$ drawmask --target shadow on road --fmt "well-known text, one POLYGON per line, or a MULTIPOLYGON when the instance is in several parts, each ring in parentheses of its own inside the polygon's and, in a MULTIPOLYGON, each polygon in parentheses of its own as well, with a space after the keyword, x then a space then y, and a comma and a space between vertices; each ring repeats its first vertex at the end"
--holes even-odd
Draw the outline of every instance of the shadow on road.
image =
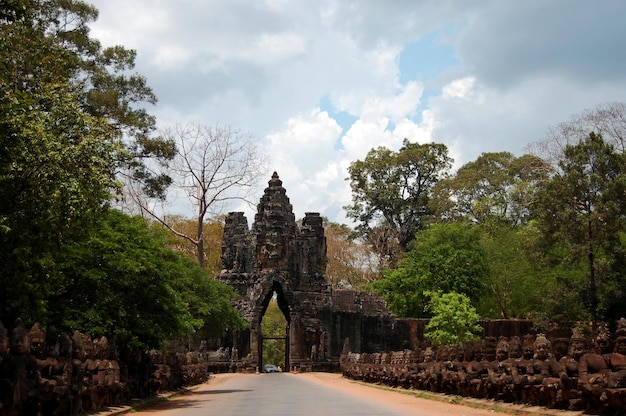
POLYGON ((225 394, 229 393, 248 392, 253 390, 245 389, 228 389, 226 390, 210 390, 195 392, 191 393, 194 395, 211 394, 225 394))
POLYGON ((188 397, 184 400, 176 400, 175 398, 169 399, 163 399, 155 401, 150 401, 143 406, 138 406, 137 411, 148 413, 157 412, 165 410, 201 407, 208 400, 199 398, 195 401, 191 396, 227 394, 233 393, 248 392, 253 390, 245 389, 224 389, 220 390, 193 391, 188 390, 177 395, 177 397, 183 396, 188 397))

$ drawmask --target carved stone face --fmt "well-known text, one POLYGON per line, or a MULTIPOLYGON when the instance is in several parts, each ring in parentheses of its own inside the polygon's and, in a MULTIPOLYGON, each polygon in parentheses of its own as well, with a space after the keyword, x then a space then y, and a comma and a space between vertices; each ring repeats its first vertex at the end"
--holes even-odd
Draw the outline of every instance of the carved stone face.
POLYGON ((603 354, 608 352, 607 350, 609 346, 609 340, 607 337, 603 336, 599 336, 595 339, 594 344, 594 349, 597 354, 603 354))
POLYGON ((496 358, 496 349, 492 346, 486 346, 483 350, 483 359, 489 361, 494 361, 496 358))
POLYGON ((626 355, 626 336, 621 336, 623 337, 618 337, 615 342, 615 346, 614 351, 620 354, 625 355, 626 355))
POLYGON ((75 332, 73 337, 72 338, 72 352, 71 354, 72 358, 80 360, 84 359, 85 355, 85 351, 82 339, 79 333, 75 332))
POLYGON ((525 344, 523 348, 523 354, 524 358, 528 359, 532 358, 532 357, 534 353, 534 348, 532 344, 531 345, 525 344))
POLYGON ((548 344, 544 342, 540 342, 535 345, 535 354, 538 359, 542 360, 548 358, 549 352, 549 344, 548 344))
POLYGON ((586 349, 585 342, 583 341, 582 341, 577 340, 573 341, 570 347, 569 354, 574 359, 578 360, 586 353, 586 349))
POLYGON ((45 352, 45 343, 43 339, 37 338, 33 338, 30 342, 30 348, 33 355, 39 358, 39 357, 43 357, 45 352))
POLYGON ((496 360, 501 361, 502 361, 508 358, 508 349, 504 348, 497 348, 496 351, 496 360))
POLYGON ((511 340, 509 344, 509 357, 514 359, 521 358, 522 356, 522 347, 521 340, 517 337, 516 336, 511 338, 511 340))
POLYGON ((22 327, 17 327, 13 330, 10 342, 10 350, 12 355, 26 355, 29 351, 30 345, 27 331, 22 327))

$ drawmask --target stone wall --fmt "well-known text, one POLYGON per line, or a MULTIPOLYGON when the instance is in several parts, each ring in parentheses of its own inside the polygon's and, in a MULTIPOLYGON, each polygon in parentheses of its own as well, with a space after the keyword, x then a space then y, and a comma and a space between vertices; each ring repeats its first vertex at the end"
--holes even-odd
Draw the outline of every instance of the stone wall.
POLYGON ((136 351, 124 357, 118 357, 114 347, 110 345, 106 338, 94 339, 87 335, 76 332, 71 336, 65 333, 57 334, 53 329, 45 332, 36 324, 29 330, 18 320, 10 333, 0 322, 0 416, 25 415, 67 415, 94 412, 110 406, 116 406, 136 398, 150 397, 164 391, 174 391, 184 386, 199 384, 208 380, 208 353, 204 351, 190 351, 185 348, 178 348, 167 354, 154 351, 136 351))

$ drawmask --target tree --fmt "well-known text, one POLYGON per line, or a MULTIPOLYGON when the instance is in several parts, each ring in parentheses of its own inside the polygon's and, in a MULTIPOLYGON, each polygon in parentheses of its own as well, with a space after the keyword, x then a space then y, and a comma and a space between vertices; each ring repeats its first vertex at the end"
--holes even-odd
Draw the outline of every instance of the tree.
POLYGON ((626 152, 626 103, 613 102, 601 105, 574 115, 568 120, 550 128, 544 140, 534 143, 529 146, 532 151, 554 166, 564 157, 565 148, 569 145, 576 145, 592 131, 602 136, 606 142, 613 145, 617 152, 622 154, 626 152))
POLYGON ((434 188, 431 205, 436 217, 441 221, 469 221, 477 223, 492 222, 500 222, 516 225, 525 224, 530 214, 530 207, 534 199, 538 183, 546 178, 549 168, 540 158, 530 155, 525 155, 519 158, 508 152, 484 153, 475 161, 470 162, 461 167, 454 176, 438 181, 434 188))
POLYGON ((0 318, 10 323, 19 313, 29 310, 33 318, 46 315, 50 287, 48 277, 56 273, 53 260, 61 248, 72 242, 79 243, 97 223, 114 194, 118 193, 121 185, 116 177, 122 166, 132 166, 135 173, 144 171, 143 158, 152 156, 169 157, 171 148, 167 143, 151 136, 155 121, 140 105, 157 100, 142 77, 132 73, 135 52, 119 47, 103 49, 97 41, 89 37, 88 23, 97 17, 97 10, 83 2, 52 0, 28 1, 17 0, 4 5, 0 14, 0 242, 0 285, 4 288, 0 297, 0 318))
POLYGON ((482 327, 478 324, 479 316, 467 296, 453 292, 446 293, 426 291, 425 295, 431 298, 427 309, 433 314, 425 328, 424 337, 437 345, 449 345, 474 342, 479 339, 482 332, 482 327))
POLYGON ((398 264, 398 269, 385 270, 385 277, 372 283, 369 287, 387 301, 389 307, 397 316, 423 318, 429 315, 427 308, 429 300, 425 293, 429 291, 439 291, 443 293, 454 292, 468 296, 474 302, 478 301, 484 289, 483 277, 488 273, 486 258, 480 244, 480 229, 466 224, 453 223, 449 224, 435 224, 417 234, 413 247, 398 264))
POLYGON ((131 217, 111 209, 97 228, 92 230, 88 239, 80 244, 71 244, 51 261, 56 262, 55 274, 49 278, 50 292, 47 299, 48 311, 41 324, 52 324, 61 330, 77 330, 87 332, 96 337, 104 335, 121 347, 160 348, 167 339, 200 331, 220 336, 228 327, 242 328, 243 322, 230 302, 232 291, 229 287, 219 284, 193 261, 182 256, 167 246, 170 234, 139 217, 131 217))
POLYGON ((537 253, 533 243, 536 238, 533 225, 513 226, 505 223, 495 224, 480 225, 481 233, 480 244, 485 255, 485 259, 489 272, 484 275, 482 280, 485 285, 487 295, 481 297, 476 307, 482 317, 507 319, 517 317, 528 317, 538 313, 546 312, 547 299, 552 297, 555 286, 554 277, 545 271, 541 272, 536 261, 537 253), (541 285, 537 281, 536 275, 541 275, 541 285))
MULTIPOLYGON (((221 246, 224 227, 224 217, 221 216, 216 219, 209 219, 205 220, 203 227, 204 250, 205 254, 204 261, 204 268, 209 275, 216 276, 223 268, 221 257, 221 246)), ((167 216, 166 220, 173 228, 186 235, 193 235, 197 228, 197 224, 195 220, 186 218, 182 216, 167 216)), ((185 256, 197 262, 197 246, 185 238, 175 235, 170 246, 185 256)))
POLYGON ((360 288, 365 284, 377 279, 380 272, 377 267, 375 256, 364 243, 357 240, 353 235, 353 231, 348 226, 330 222, 325 225, 325 234, 327 245, 327 255, 328 261, 326 269, 329 284, 334 288, 360 288))
MULTIPOLYGON (((626 169, 624 156, 616 153, 613 146, 605 142, 600 134, 592 133, 575 145, 567 145, 564 154, 552 179, 545 184, 536 213, 541 230, 552 253, 560 254, 563 262, 586 275, 586 287, 581 295, 593 322, 597 322, 599 309, 604 300, 601 295, 603 287, 610 281, 612 266, 616 260, 616 248, 620 247, 620 233, 623 227, 626 198, 626 169)), ((623 278, 620 274, 614 277, 621 279, 623 287, 623 278)))
POLYGON ((4 249, 0 251, 0 284, 4 288, 0 297, 2 316, 14 318, 17 311, 35 308, 34 315, 44 312, 47 293, 47 277, 50 272, 46 259, 53 256, 64 242, 80 240, 99 218, 112 189, 116 187, 115 174, 115 152, 120 149, 107 135, 107 126, 100 120, 87 116, 78 109, 75 100, 60 87, 59 91, 50 88, 37 94, 26 96, 20 93, 12 93, 3 101, 0 128, 4 145, 0 165, 0 243, 4 249), (41 109, 42 99, 50 109, 41 109))
MULTIPOLYGON (((369 240, 375 228, 380 227, 389 228, 393 238, 405 252, 416 232, 423 229, 430 214, 429 201, 434 185, 447 174, 452 162, 447 153, 446 145, 430 143, 421 145, 416 143, 412 143, 405 139, 398 153, 383 147, 370 150, 365 159, 352 162, 348 169, 353 204, 345 207, 348 217, 359 223, 356 229, 365 240, 369 240)), ((386 247, 388 251, 383 254, 391 258, 395 257, 391 244, 386 247)))
POLYGON ((174 155, 174 143, 154 136, 155 120, 144 108, 144 104, 155 104, 157 99, 143 76, 133 72, 136 52, 120 46, 103 48, 97 40, 89 37, 89 23, 97 19, 98 11, 92 6, 80 1, 45 0, 31 1, 16 0, 7 6, 0 22, 2 33, 0 43, 2 54, 0 62, 2 91, 28 95, 40 93, 50 86, 65 85, 82 112, 105 122, 109 130, 107 135, 116 139, 125 146, 127 153, 118 155, 133 176, 157 188, 153 192, 159 192, 168 181, 168 177, 154 177, 142 161, 152 158, 163 160, 171 159, 174 155))
POLYGON ((230 202, 239 201, 250 203, 249 195, 256 189, 255 185, 266 169, 266 158, 257 148, 252 136, 231 128, 221 126, 211 127, 189 124, 164 131, 164 137, 176 144, 176 157, 171 165, 166 166, 175 178, 174 188, 181 191, 189 198, 195 211, 195 229, 191 232, 185 232, 168 219, 167 215, 157 212, 154 205, 149 203, 144 197, 157 197, 156 201, 165 201, 167 194, 158 195, 151 193, 133 196, 143 212, 149 214, 176 235, 195 245, 198 264, 204 267, 205 261, 205 239, 204 235, 205 223, 209 216, 217 217, 230 202))

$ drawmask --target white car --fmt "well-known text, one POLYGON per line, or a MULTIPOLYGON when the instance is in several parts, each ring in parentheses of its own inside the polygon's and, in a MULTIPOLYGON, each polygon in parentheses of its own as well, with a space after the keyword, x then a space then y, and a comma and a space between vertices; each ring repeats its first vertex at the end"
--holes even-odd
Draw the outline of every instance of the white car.
POLYGON ((264 366, 264 372, 267 373, 277 373, 279 372, 278 368, 274 365, 270 364, 268 364, 264 366))

